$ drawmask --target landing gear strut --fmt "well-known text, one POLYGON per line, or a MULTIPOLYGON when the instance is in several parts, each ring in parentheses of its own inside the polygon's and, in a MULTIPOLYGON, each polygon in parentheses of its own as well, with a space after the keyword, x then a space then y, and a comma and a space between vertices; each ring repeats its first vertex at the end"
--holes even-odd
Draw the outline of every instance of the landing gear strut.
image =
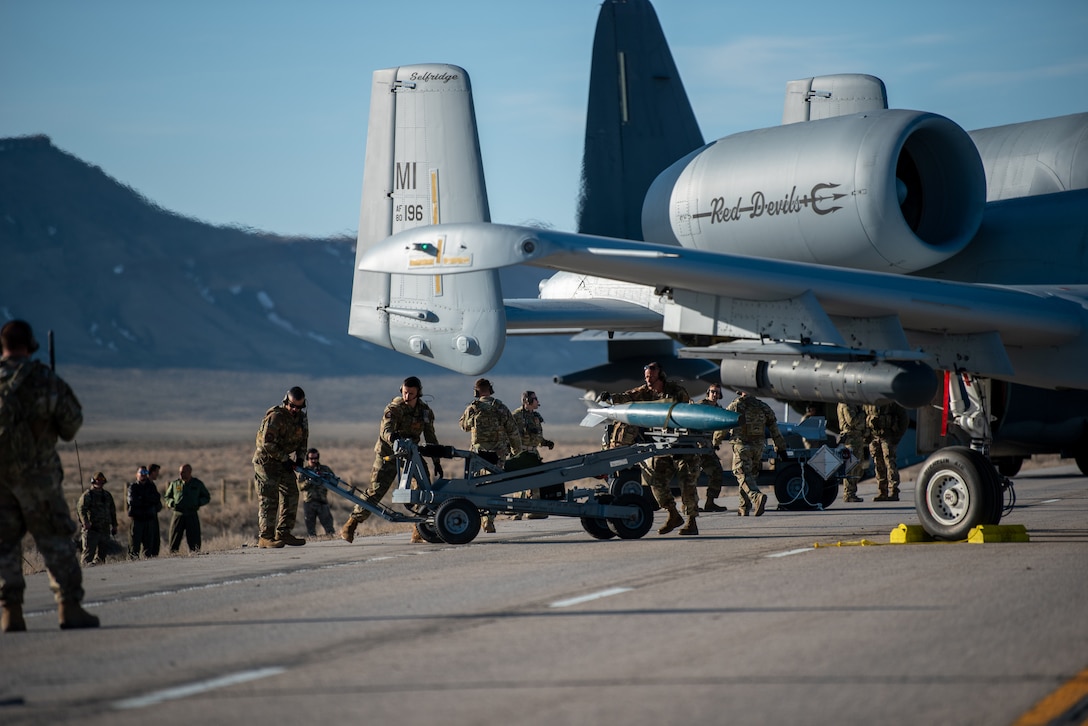
POLYGON ((915 508, 923 528, 935 538, 947 540, 965 539, 973 528, 979 525, 999 523, 1003 513, 1006 489, 1011 489, 1012 483, 1000 474, 988 457, 992 434, 989 414, 975 377, 969 374, 945 375, 949 394, 949 413, 954 416, 957 424, 971 435, 972 447, 948 447, 935 452, 925 462, 918 477, 915 495, 915 508))

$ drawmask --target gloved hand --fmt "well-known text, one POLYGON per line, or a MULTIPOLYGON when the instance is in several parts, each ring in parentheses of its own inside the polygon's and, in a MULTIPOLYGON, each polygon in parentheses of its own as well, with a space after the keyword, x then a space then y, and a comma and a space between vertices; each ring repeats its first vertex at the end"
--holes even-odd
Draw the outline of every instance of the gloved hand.
POLYGON ((296 464, 293 460, 289 459, 283 461, 283 466, 285 470, 289 473, 294 474, 296 464))
POLYGON ((611 394, 605 391, 601 391, 596 397, 595 402, 600 403, 611 403, 611 394))
POLYGON ((776 449, 776 454, 777 458, 782 459, 787 458, 788 453, 787 449, 781 448, 783 449, 776 449))
POLYGON ((548 448, 549 450, 554 449, 554 445, 555 445, 553 441, 544 439, 546 440, 542 440, 542 444, 548 448))
POLYGON ((443 478, 444 473, 439 459, 432 460, 434 473, 434 478, 437 479, 443 478))

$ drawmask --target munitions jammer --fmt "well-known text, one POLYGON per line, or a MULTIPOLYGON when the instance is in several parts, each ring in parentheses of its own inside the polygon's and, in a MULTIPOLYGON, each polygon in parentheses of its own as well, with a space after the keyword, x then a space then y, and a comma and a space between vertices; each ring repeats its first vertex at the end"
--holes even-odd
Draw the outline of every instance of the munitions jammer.
POLYGON ((416 523, 423 539, 433 543, 464 544, 471 542, 481 530, 481 512, 537 514, 578 517, 587 533, 596 538, 638 539, 652 529, 653 504, 640 493, 611 494, 607 486, 564 488, 565 482, 604 476, 658 456, 699 455, 713 452, 708 435, 690 435, 682 431, 660 430, 651 432, 651 440, 622 447, 573 456, 507 472, 472 452, 445 446, 426 445, 421 447, 406 438, 394 442, 394 458, 398 461, 399 482, 391 501, 404 505, 413 514, 405 514, 378 503, 372 503, 355 493, 357 489, 335 476, 324 476, 301 466, 295 470, 312 481, 390 522, 416 523), (463 459, 463 475, 458 478, 431 478, 423 458, 463 459), (548 492, 538 500, 511 496, 532 489, 548 492))

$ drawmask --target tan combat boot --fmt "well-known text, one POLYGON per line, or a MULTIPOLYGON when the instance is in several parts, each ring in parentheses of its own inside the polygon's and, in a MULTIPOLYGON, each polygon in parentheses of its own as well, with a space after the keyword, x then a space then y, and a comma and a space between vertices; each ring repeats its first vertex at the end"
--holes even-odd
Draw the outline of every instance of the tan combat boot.
POLYGON ((285 546, 283 542, 275 539, 269 539, 261 536, 258 541, 258 548, 281 548, 285 546))
POLYGON ((754 510, 753 515, 757 517, 761 516, 764 513, 767 500, 767 495, 761 492, 755 494, 753 497, 754 510))
POLYGON ((667 534, 683 524, 684 521, 677 509, 675 504, 671 504, 667 509, 668 518, 662 527, 658 531, 659 535, 667 534))
POLYGON ((286 532, 277 534, 277 541, 290 546, 301 546, 306 544, 306 540, 295 536, 289 532, 286 532))
POLYGON ((702 509, 705 512, 723 512, 727 511, 727 507, 719 505, 714 501, 714 498, 708 497, 702 509))
POLYGON ((340 530, 340 537, 344 540, 350 543, 353 542, 357 523, 353 518, 349 518, 340 530))
POLYGON ((26 627, 21 604, 8 604, 3 607, 0 617, 0 631, 5 632, 22 632, 26 631, 26 627))
POLYGON ((426 541, 421 535, 419 531, 418 526, 413 526, 410 541, 412 543, 425 543, 426 541))
POLYGON ((99 618, 85 611, 78 602, 63 602, 59 605, 58 612, 58 618, 60 629, 65 630, 69 629, 98 628, 100 623, 99 618))
POLYGON ((687 518, 685 526, 679 530, 678 534, 684 536, 698 535, 699 532, 695 515, 687 518))

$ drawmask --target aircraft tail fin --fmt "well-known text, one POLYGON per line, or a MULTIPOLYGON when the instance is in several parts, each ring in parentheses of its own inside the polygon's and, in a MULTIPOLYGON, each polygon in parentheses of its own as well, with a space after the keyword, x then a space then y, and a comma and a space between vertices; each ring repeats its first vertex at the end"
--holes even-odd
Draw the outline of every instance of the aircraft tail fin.
POLYGON ((705 144, 655 11, 648 0, 606 0, 601 6, 594 38, 582 173, 582 185, 577 216, 579 233, 638 240, 643 240, 641 217, 643 200, 653 180, 673 162, 705 144))
POLYGON ((490 270, 451 275, 440 274, 458 266, 458 251, 444 249, 444 239, 438 235, 410 264, 433 266, 437 274, 425 276, 380 273, 359 270, 360 255, 392 234, 420 226, 454 222, 490 222, 490 217, 470 83, 467 72, 453 65, 425 64, 378 70, 373 77, 357 249, 348 332, 356 337, 468 375, 483 373, 496 363, 504 347, 506 322, 498 271, 490 270))

